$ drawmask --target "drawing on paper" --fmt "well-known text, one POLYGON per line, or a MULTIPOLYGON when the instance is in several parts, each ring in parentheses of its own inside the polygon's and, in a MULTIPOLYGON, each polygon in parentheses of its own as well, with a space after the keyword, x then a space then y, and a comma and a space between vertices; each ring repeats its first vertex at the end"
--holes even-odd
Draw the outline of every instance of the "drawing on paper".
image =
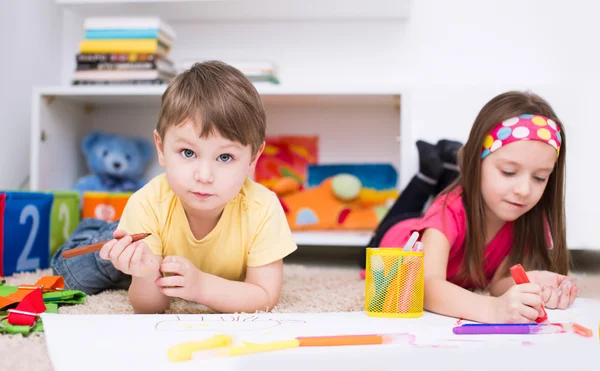
MULTIPOLYGON (((299 324, 306 324, 306 320, 281 319, 256 315, 223 315, 219 316, 211 315, 199 315, 192 318, 182 319, 177 315, 173 318, 165 320, 155 323, 155 331, 178 332, 201 331, 211 332, 238 333, 236 332, 249 333, 256 331, 264 331, 263 334, 273 334, 272 330, 282 330, 284 331, 292 329, 299 324)), ((473 347, 481 347, 491 343, 482 339, 460 339, 419 337, 417 334, 409 333, 398 333, 393 335, 396 337, 395 345, 403 345, 414 348, 458 348, 466 346, 473 347)), ((535 342, 517 340, 524 346, 528 346, 535 345, 535 342)), ((518 339, 507 339, 509 343, 518 339)), ((462 318, 457 321, 462 324, 462 318)))
POLYGON ((156 324, 155 330, 160 331, 245 331, 268 330, 286 324, 306 324, 305 320, 291 320, 277 319, 270 317, 266 317, 254 315, 225 315, 217 317, 213 316, 203 316, 201 315, 196 318, 189 320, 181 320, 179 316, 176 316, 177 319, 173 319, 161 321, 156 324))

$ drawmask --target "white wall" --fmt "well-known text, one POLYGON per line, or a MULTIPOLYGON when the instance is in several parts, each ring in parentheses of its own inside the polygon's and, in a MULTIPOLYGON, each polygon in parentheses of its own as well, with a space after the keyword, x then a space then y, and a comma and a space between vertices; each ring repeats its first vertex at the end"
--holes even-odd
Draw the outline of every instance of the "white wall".
MULTIPOLYGON (((595 151, 600 135, 596 109, 600 96, 597 89, 600 85, 598 36, 600 27, 595 17, 600 10, 600 3, 584 1, 530 0, 487 1, 465 0, 420 0, 414 2, 410 21, 407 27, 406 56, 403 60, 401 81, 412 88, 410 112, 413 140, 419 138, 434 141, 442 137, 450 137, 465 141, 471 125, 480 108, 495 95, 507 90, 518 89, 529 89, 545 97, 565 124, 568 141, 567 170, 567 200, 568 244, 576 248, 600 248, 600 242, 596 234, 599 218, 600 198, 596 197, 599 176, 595 160, 599 157, 595 151)), ((402 169, 411 173, 417 170, 417 164, 414 160, 402 169)), ((400 181, 406 182, 409 177, 403 176, 400 181)))
POLYGON ((38 84, 52 85, 60 82, 61 38, 60 28, 61 12, 52 0, 2 0, 0 4, 0 32, 2 43, 2 52, 0 52, 0 189, 15 188, 22 184, 27 179, 29 171, 30 111, 32 86, 38 84))

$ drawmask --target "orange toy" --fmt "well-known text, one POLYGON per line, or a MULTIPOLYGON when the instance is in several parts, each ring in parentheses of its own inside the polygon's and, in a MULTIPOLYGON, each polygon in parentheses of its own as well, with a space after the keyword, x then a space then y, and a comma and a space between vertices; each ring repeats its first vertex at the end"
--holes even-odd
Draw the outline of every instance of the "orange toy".
MULTIPOLYGON (((357 198, 347 201, 343 201, 336 197, 332 189, 333 176, 323 181, 320 185, 281 197, 281 201, 286 212, 288 222, 292 230, 323 230, 327 229, 370 230, 375 229, 387 211, 387 208, 383 202, 373 202, 371 193, 366 190, 362 190, 357 198)), ((396 197, 398 193, 390 194, 391 199, 396 197)))
POLYGON ((295 179, 290 177, 283 177, 275 182, 271 190, 281 197, 293 193, 297 191, 301 188, 301 184, 295 179))
POLYGON ((98 192, 84 192, 83 197, 83 207, 82 218, 97 218, 108 222, 112 222, 120 218, 131 193, 120 193, 98 192))

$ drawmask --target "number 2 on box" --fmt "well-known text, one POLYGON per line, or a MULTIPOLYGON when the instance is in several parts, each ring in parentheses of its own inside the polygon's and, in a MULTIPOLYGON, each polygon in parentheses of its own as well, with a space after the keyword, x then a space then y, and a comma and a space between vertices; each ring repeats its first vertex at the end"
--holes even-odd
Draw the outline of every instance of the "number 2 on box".
POLYGON ((30 216, 32 219, 32 226, 24 248, 17 261, 16 270, 19 271, 33 270, 40 267, 40 258, 30 258, 29 255, 33 247, 34 242, 38 232, 40 219, 40 215, 39 211, 35 206, 30 204, 24 207, 20 215, 20 224, 24 224, 30 216))
POLYGON ((69 235, 70 220, 69 219, 69 210, 66 204, 62 203, 60 206, 59 211, 59 215, 58 217, 59 221, 63 221, 63 239, 68 240, 70 236, 69 235))

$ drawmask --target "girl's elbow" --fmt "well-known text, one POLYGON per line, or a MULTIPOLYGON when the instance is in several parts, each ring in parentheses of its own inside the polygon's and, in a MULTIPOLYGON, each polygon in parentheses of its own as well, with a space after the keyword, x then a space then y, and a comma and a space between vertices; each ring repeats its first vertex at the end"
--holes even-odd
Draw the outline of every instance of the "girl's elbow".
POLYGON ((446 281, 445 277, 441 277, 436 275, 425 275, 424 278, 424 285, 427 290, 428 287, 432 287, 436 285, 437 283, 446 281))

